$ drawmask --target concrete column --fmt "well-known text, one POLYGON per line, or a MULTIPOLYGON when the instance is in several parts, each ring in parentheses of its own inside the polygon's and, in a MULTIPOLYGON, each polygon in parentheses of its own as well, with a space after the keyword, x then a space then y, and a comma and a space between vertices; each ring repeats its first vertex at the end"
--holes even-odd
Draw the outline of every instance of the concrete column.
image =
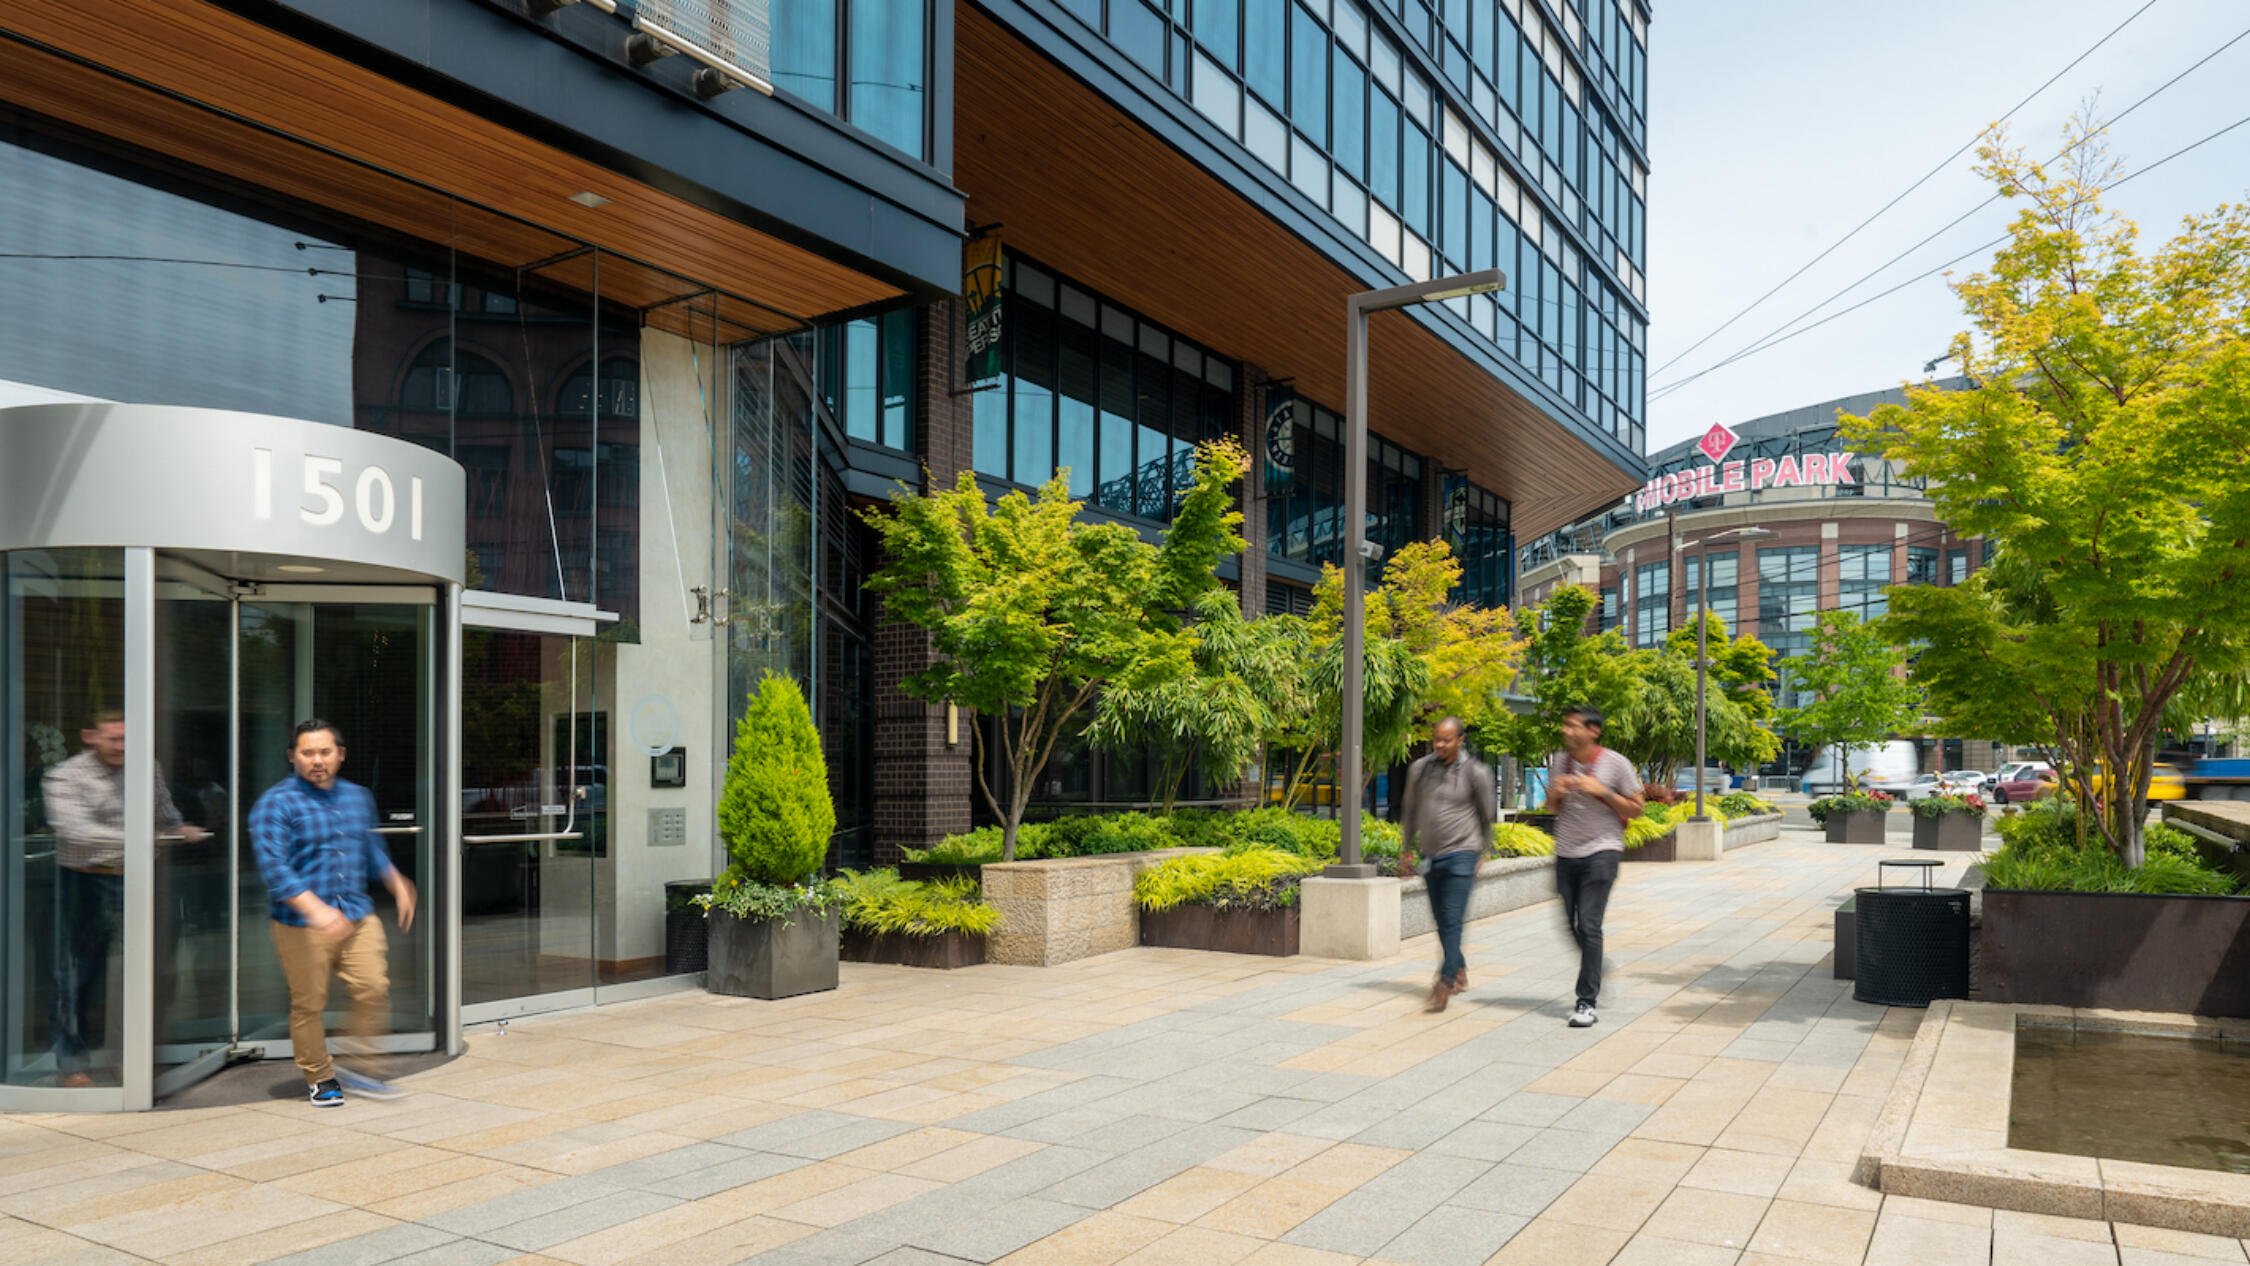
POLYGON ((1396 953, 1400 943, 1401 883, 1397 878, 1347 879, 1310 876, 1302 880, 1301 897, 1300 952, 1308 956, 1361 961, 1385 958, 1396 953))

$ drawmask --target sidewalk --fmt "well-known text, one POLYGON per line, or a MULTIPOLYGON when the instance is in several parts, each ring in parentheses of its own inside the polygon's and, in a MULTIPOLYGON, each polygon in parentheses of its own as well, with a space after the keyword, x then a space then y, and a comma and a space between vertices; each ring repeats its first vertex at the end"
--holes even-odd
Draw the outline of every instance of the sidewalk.
POLYGON ((408 1098, 320 1112, 298 1101, 127 1116, 0 1118, 0 1261, 722 1263, 1345 1263, 1681 1266, 1805 1263, 2117 1263, 2247 1259, 2239 1242, 1883 1197, 1847 1180, 1921 1014, 1858 1005, 1826 969, 1833 902, 1899 850, 1827 845, 1795 828, 1719 863, 1627 866, 1609 917, 1610 974, 1599 1027, 1564 1027, 1575 964, 1551 902, 1470 927, 1471 989, 1437 1017, 1420 1012, 1436 950, 1427 938, 1381 965, 1140 949, 1055 968, 986 967, 946 973, 846 964, 839 992, 772 1004, 687 994, 475 1031, 467 1057, 409 1080, 408 1098))

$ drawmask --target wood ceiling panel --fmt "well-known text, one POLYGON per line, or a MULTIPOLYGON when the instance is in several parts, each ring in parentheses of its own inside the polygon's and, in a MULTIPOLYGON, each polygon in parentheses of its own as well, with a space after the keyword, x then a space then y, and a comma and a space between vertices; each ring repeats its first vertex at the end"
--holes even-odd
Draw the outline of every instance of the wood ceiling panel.
MULTIPOLYGON (((444 193, 500 210, 466 239, 411 230, 504 263, 521 264, 568 247, 531 250, 506 224, 508 215, 694 276, 697 283, 744 295, 804 319, 899 298, 893 286, 530 138, 198 0, 84 0, 71 4, 14 5, 0 22, 30 38, 217 111, 154 107, 155 94, 133 92, 108 76, 80 68, 48 73, 35 107, 160 152, 174 153, 256 183, 397 228, 438 223, 444 193), (228 122, 228 114, 351 161, 319 161, 303 149, 228 122), (375 172, 348 173, 358 163, 393 172, 432 188, 407 194, 375 172), (589 189, 611 201, 589 209, 567 199, 589 189), (375 183, 405 204, 392 209, 368 197, 375 183), (108 95, 131 99, 129 109, 102 100, 108 95)), ((5 80, 13 98, 19 81, 12 72, 5 80)), ((10 48, 10 71, 23 59, 10 48)))
MULTIPOLYGON (((1004 243, 1211 347, 1293 381, 1298 393, 1336 408, 1344 404, 1345 297, 1365 286, 1285 227, 966 1, 956 5, 956 184, 968 193, 970 223, 1001 223, 1004 243)), ((1370 426, 1509 499, 1519 540, 1539 536, 1631 489, 1636 482, 1550 417, 1419 324, 1398 314, 1377 315, 1370 324, 1370 426)))

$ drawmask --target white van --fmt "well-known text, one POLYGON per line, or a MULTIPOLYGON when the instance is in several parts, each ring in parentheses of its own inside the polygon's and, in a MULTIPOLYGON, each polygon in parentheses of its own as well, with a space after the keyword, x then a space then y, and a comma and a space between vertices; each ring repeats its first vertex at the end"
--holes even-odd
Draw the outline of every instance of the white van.
MULTIPOLYGON (((1920 769, 1914 743, 1904 740, 1892 740, 1880 744, 1852 746, 1850 754, 1850 772, 1863 788, 1871 779, 1911 780, 1920 769)), ((1846 790, 1846 781, 1835 757, 1836 747, 1832 745, 1817 752, 1801 778, 1800 789, 1808 795, 1832 794, 1846 790)))

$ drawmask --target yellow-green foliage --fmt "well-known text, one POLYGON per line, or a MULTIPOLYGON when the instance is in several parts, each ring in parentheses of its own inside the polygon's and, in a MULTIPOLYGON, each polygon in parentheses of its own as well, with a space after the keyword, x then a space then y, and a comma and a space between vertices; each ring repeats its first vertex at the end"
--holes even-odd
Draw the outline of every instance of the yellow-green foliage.
POLYGON ((887 868, 864 872, 845 870, 836 883, 842 895, 844 921, 849 926, 873 933, 901 933, 922 938, 950 932, 985 936, 998 926, 1001 912, 983 901, 978 883, 965 875, 922 881, 902 880, 894 869, 887 868))
POLYGON ((752 692, 738 725, 717 810, 718 825, 732 861, 730 869, 738 882, 771 886, 792 886, 821 870, 836 823, 824 757, 805 699, 794 680, 769 672, 752 692))
POLYGON ((1496 856, 1513 857, 1549 857, 1554 855, 1555 845, 1553 837, 1549 833, 1523 823, 1501 822, 1495 824, 1492 830, 1492 851, 1496 856))
POLYGON ((1775 805, 1747 791, 1734 791, 1720 797, 1718 802, 1730 818, 1744 816, 1767 815, 1778 811, 1775 805))
POLYGON ((1656 816, 1644 815, 1625 822, 1623 834, 1624 846, 1628 849, 1638 849, 1671 833, 1674 825, 1656 816))
POLYGON ((1147 869, 1135 878, 1134 900, 1145 911, 1162 911, 1194 903, 1226 908, 1272 909, 1296 904, 1299 879, 1325 868, 1325 860, 1278 849, 1253 849, 1231 854, 1201 855, 1178 858, 1147 869))

